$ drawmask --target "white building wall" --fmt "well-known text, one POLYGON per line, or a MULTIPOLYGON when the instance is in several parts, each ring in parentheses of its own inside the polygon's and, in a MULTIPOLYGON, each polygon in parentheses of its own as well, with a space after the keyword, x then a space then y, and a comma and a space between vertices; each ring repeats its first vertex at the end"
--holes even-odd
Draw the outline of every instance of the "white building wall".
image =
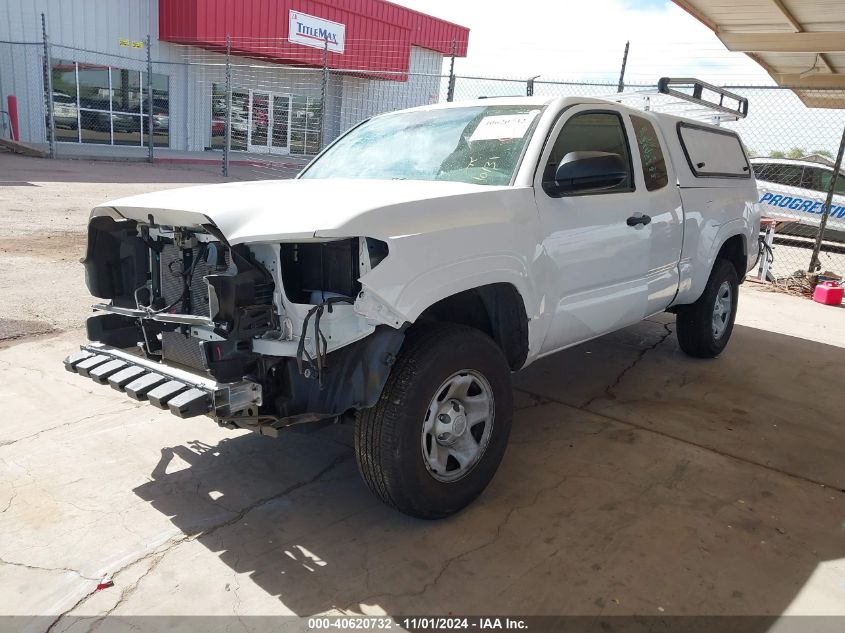
MULTIPOLYGON (((30 142, 46 142, 45 113, 42 91, 42 62, 43 58, 41 14, 45 15, 52 58, 112 66, 132 70, 146 71, 146 49, 121 46, 119 40, 144 41, 149 33, 152 42, 151 53, 154 60, 179 61, 180 48, 158 41, 158 5, 156 0, 0 0, 0 98, 5 109, 7 95, 14 94, 18 99, 21 139, 30 142), (33 45, 3 44, 9 42, 33 42, 33 45)), ((157 66, 154 71, 170 75, 171 86, 184 72, 183 67, 176 67, 167 72, 157 66)))
MULTIPOLYGON (((170 87, 171 109, 171 148, 195 151, 211 148, 212 94, 215 84, 222 89, 226 83, 225 55, 192 47, 172 47, 183 49, 178 52, 183 65, 169 64, 156 64, 153 71, 163 73, 177 71, 178 81, 171 76, 170 87)), ((263 93, 309 97, 320 97, 322 88, 322 71, 318 69, 305 69, 285 67, 243 57, 231 56, 231 89, 240 92, 259 91, 263 93)))
MULTIPOLYGON (((21 140, 33 143, 46 143, 45 116, 42 88, 41 12, 45 14, 53 58, 146 72, 147 49, 120 45, 120 39, 143 43, 150 34, 153 72, 169 76, 170 149, 199 151, 211 145, 211 96, 213 83, 225 84, 225 56, 198 48, 171 44, 158 41, 158 0, 0 0, 0 110, 5 110, 7 94, 17 96, 21 140), (3 42, 31 42, 26 45, 3 42)), ((325 138, 331 140, 360 121, 377 113, 436 102, 439 98, 442 57, 440 53, 412 46, 409 67, 410 73, 406 81, 379 80, 332 73, 326 88, 325 138)), ((277 92, 317 98, 322 94, 322 69, 288 68, 245 58, 233 58, 232 85, 236 88, 277 92)), ((8 135, 7 117, 1 116, 0 133, 8 135)))
POLYGON ((418 47, 411 47, 409 74, 406 81, 384 80, 376 80, 351 76, 343 76, 342 102, 340 116, 339 132, 343 132, 364 119, 380 113, 432 103, 437 103, 439 99, 443 56, 438 52, 418 47))

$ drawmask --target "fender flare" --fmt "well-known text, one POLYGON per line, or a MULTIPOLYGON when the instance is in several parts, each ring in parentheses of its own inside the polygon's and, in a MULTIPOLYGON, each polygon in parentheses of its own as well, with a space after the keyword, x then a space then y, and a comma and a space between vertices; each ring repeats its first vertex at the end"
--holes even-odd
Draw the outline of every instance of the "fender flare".
POLYGON ((494 255, 474 259, 468 262, 457 262, 427 270, 408 282, 399 295, 393 307, 407 318, 412 324, 428 307, 446 298, 468 290, 497 283, 507 283, 513 286, 521 297, 528 321, 537 313, 537 304, 536 293, 527 271, 519 265, 516 259, 502 255, 494 255))
POLYGON ((744 218, 737 218, 720 226, 708 252, 705 260, 698 265, 692 264, 691 269, 691 277, 689 286, 678 293, 673 305, 694 303, 702 294, 709 278, 719 252, 728 240, 737 236, 742 236, 744 251, 747 259, 748 254, 749 232, 748 224, 744 218))

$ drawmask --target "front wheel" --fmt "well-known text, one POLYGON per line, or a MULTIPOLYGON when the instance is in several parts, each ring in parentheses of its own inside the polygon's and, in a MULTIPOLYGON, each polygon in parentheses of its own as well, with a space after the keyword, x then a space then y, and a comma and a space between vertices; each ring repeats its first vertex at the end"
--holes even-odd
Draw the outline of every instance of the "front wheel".
POLYGON ((512 397, 509 368, 501 351, 489 337, 474 328, 451 324, 434 324, 412 327, 376 406, 359 412, 356 423, 355 448, 360 472, 371 491, 384 502, 409 515, 429 519, 440 518, 453 514, 473 501, 486 487, 495 473, 506 448, 512 417, 512 397))
POLYGON ((693 304, 678 307, 676 322, 677 336, 681 349, 690 356, 701 358, 714 358, 722 352, 731 337, 737 309, 739 284, 736 270, 729 260, 717 259, 714 265, 704 291, 699 299, 693 304))

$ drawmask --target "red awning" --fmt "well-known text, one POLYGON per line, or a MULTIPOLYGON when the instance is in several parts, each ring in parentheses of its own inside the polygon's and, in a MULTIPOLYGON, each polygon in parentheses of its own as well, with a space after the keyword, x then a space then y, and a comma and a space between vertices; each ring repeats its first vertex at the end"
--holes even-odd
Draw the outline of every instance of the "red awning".
POLYGON ((408 72, 411 45, 450 55, 454 40, 456 56, 466 56, 469 29, 434 17, 381 0, 249 0, 159 0, 159 38, 163 41, 194 46, 218 51, 225 48, 227 35, 231 37, 231 49, 234 54, 270 60, 277 63, 302 66, 323 66, 323 50, 288 41, 290 10, 345 24, 345 44, 343 53, 328 52, 329 67, 366 73, 385 72, 385 78, 404 79, 403 73, 408 72))

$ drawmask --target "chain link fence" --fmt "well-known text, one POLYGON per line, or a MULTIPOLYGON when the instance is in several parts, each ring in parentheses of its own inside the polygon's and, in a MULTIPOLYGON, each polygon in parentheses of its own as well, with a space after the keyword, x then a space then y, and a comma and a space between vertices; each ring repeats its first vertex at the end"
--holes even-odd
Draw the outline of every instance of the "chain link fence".
POLYGON ((46 143, 45 120, 46 113, 45 100, 46 92, 43 88, 43 79, 44 65, 43 61, 44 49, 42 42, 0 42, 0 94, 4 98, 0 102, 0 136, 35 143, 46 143), (33 84, 37 86, 36 90, 32 89, 33 84))
MULTIPOLYGON (((251 178, 291 178, 319 151, 345 131, 374 114, 424 104, 516 95, 610 97, 617 93, 617 82, 561 81, 533 78, 454 75, 449 57, 437 51, 376 41, 359 42, 357 57, 342 56, 320 47, 314 48, 308 66, 281 64, 293 44, 285 40, 226 40, 198 47, 189 42, 159 48, 155 57, 146 42, 128 42, 123 55, 51 43, 46 33, 42 42, 0 42, 0 96, 5 94, 0 116, 1 135, 13 136, 5 95, 17 98, 17 134, 20 141, 49 148, 56 157, 100 156, 212 164, 228 175, 234 171, 251 178)), ((750 100, 748 118, 721 124, 739 132, 748 149, 757 178, 762 211, 772 221, 766 225, 767 261, 761 277, 785 286, 804 286, 808 270, 815 269, 834 278, 845 275, 845 177, 835 175, 834 164, 845 124, 845 89, 796 90, 773 87, 728 85, 728 89, 750 100), (823 236, 818 241, 828 193, 833 192, 823 236), (818 260, 810 262, 818 242, 818 260)), ((626 84, 626 93, 653 89, 654 83, 626 84)), ((437 48, 447 51, 454 43, 441 42, 437 48)))

